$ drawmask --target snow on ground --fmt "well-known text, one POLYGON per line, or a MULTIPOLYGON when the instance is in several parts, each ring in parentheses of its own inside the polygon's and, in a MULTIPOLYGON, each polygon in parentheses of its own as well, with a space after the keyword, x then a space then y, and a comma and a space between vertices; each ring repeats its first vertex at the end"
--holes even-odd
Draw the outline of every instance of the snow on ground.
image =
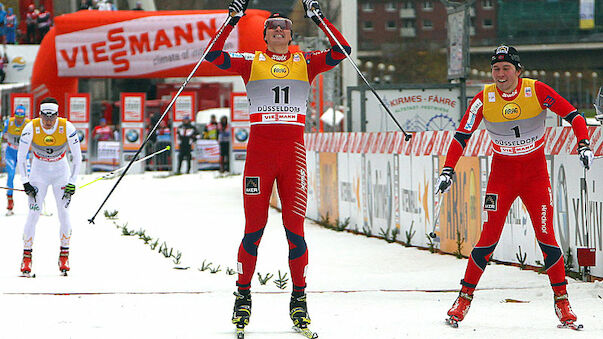
MULTIPOLYGON (((16 216, 1 216, 0 259, 0 338, 234 338, 234 326, 230 323, 236 275, 226 275, 226 268, 236 268, 236 253, 243 234, 242 180, 240 176, 215 179, 215 173, 206 173, 167 177, 157 173, 126 176, 91 225, 87 222, 94 214, 116 180, 104 180, 77 190, 71 208, 73 231, 70 260, 72 269, 69 277, 59 277, 57 265, 59 246, 57 216, 41 216, 34 244, 33 267, 37 277, 33 279, 18 278, 22 251, 22 232, 26 214, 26 199, 23 193, 15 192, 16 216), (182 253, 181 263, 175 264, 135 236, 122 236, 116 225, 126 224, 129 230, 140 231, 182 253), (214 274, 199 270, 204 260, 222 270, 214 274), (119 210, 119 220, 106 220, 103 210, 119 210), (174 266, 190 268, 177 271, 174 266)), ((313 328, 323 338, 554 338, 558 337, 603 338, 603 284, 570 280, 569 293, 574 310, 585 327, 582 333, 556 328, 557 320, 553 310, 552 293, 546 276, 508 266, 492 264, 486 269, 468 316, 456 330, 444 325, 445 314, 455 298, 467 261, 372 238, 327 230, 307 220, 306 234, 309 251, 308 302, 313 328), (502 303, 508 298, 529 302, 525 303, 502 303)), ((278 289, 272 279, 264 286, 253 278, 253 312, 246 338, 302 338, 291 330, 288 309, 291 280, 285 290, 278 289)), ((271 209, 267 228, 260 246, 257 273, 288 273, 286 240, 279 211, 271 209)), ((99 174, 80 177, 81 185, 96 178, 99 174)), ((53 199, 48 195, 49 210, 56 210, 53 199)))

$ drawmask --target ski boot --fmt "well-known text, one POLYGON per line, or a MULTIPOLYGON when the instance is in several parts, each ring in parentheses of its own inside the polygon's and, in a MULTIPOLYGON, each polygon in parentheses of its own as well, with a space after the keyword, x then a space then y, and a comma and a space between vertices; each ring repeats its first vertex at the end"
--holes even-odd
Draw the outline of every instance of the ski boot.
POLYGON ((70 269, 68 255, 69 257, 69 248, 67 247, 61 247, 58 261, 59 269, 62 273, 65 277, 70 269))
POLYGON ((30 277, 31 272, 32 258, 32 251, 31 249, 27 250, 26 248, 23 253, 23 257, 22 261, 21 270, 22 276, 26 277, 30 277))
POLYGON ((290 303, 290 317, 294 324, 293 328, 298 332, 308 338, 318 338, 318 334, 311 331, 308 327, 311 321, 309 314, 307 310, 306 294, 303 292, 297 292, 293 291, 291 296, 290 303))
POLYGON ((232 323, 236 325, 237 331, 237 338, 244 338, 244 329, 246 325, 248 325, 251 314, 251 307, 252 305, 250 291, 248 290, 240 290, 242 291, 233 292, 236 298, 233 310, 232 323))
POLYGON ((576 324, 577 316, 573 312, 569 303, 568 294, 564 293, 565 294, 554 295, 554 304, 555 312, 559 319, 561 323, 558 327, 561 328, 568 328, 576 330, 579 330, 583 328, 583 324, 576 324))
POLYGON ((14 215, 13 209, 14 207, 14 203, 13 196, 7 196, 8 203, 7 204, 7 210, 6 215, 9 216, 14 215))
POLYGON ((473 298, 473 295, 468 293, 461 290, 459 293, 459 295, 453 304, 451 308, 446 314, 450 317, 445 320, 447 324, 454 328, 458 328, 458 322, 462 321, 466 315, 469 310, 471 302, 473 298))

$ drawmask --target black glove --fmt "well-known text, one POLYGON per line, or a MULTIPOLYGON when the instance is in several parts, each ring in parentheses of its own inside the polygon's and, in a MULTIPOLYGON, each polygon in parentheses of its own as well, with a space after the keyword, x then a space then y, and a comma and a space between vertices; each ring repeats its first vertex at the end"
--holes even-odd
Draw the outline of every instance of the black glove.
POLYGON ((231 17, 231 19, 229 23, 230 24, 234 26, 239 21, 241 17, 243 17, 250 1, 251 0, 232 0, 228 7, 229 13, 231 17))
POLYGON ((74 184, 68 183, 64 188, 64 194, 62 198, 67 200, 71 199, 71 197, 75 192, 76 187, 74 184))
POLYGON ((594 159, 594 155, 589 146, 590 144, 589 140, 585 139, 582 139, 578 144, 578 149, 577 149, 579 156, 581 162, 583 166, 584 167, 588 170, 592 164, 592 163, 594 159))
POLYGON ((318 1, 314 0, 302 0, 303 5, 305 13, 306 13, 305 16, 311 18, 318 26, 321 22, 320 18, 321 19, 324 19, 324 16, 320 8, 318 1))
POLYGON ((453 168, 449 167, 444 167, 439 177, 438 181, 436 185, 437 189, 437 192, 442 193, 448 192, 453 182, 454 171, 453 168))
POLYGON ((36 199, 37 189, 28 182, 27 182, 22 186, 24 186, 24 190, 26 194, 34 199, 34 202, 36 199))

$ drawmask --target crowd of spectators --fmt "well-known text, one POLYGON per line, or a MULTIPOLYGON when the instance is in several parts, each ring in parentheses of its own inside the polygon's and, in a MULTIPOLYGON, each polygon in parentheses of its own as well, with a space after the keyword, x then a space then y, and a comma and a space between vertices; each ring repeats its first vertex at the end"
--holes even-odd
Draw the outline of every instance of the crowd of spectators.
MULTIPOLYGON (((53 25, 53 16, 42 4, 37 9, 34 4, 30 4, 25 14, 26 28, 26 33, 22 40, 24 43, 35 44, 39 44, 53 25)), ((7 43, 14 43, 18 39, 10 34, 13 32, 8 33, 8 29, 5 29, 5 36, 7 43), (10 42, 9 38, 14 42, 10 42)), ((16 28, 18 24, 16 17, 14 20, 14 27, 16 28)), ((0 12, 0 19, 2 14, 0 12)))
POLYGON ((22 13, 21 18, 25 20, 26 24, 26 32, 18 31, 19 19, 12 7, 5 10, 4 4, 0 3, 0 44, 9 44, 24 43, 39 44, 45 35, 53 24, 52 15, 42 4, 38 9, 32 4, 28 6, 26 13, 22 13))

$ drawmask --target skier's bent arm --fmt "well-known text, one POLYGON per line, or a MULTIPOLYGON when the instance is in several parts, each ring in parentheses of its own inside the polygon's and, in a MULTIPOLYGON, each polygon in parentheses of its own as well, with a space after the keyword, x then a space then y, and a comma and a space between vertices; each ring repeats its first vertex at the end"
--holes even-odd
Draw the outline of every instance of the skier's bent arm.
POLYGON ((483 104, 482 100, 483 96, 483 91, 474 97, 466 111, 455 133, 454 138, 451 143, 448 150, 445 162, 444 167, 454 168, 462 155, 468 141, 483 119, 483 104))

